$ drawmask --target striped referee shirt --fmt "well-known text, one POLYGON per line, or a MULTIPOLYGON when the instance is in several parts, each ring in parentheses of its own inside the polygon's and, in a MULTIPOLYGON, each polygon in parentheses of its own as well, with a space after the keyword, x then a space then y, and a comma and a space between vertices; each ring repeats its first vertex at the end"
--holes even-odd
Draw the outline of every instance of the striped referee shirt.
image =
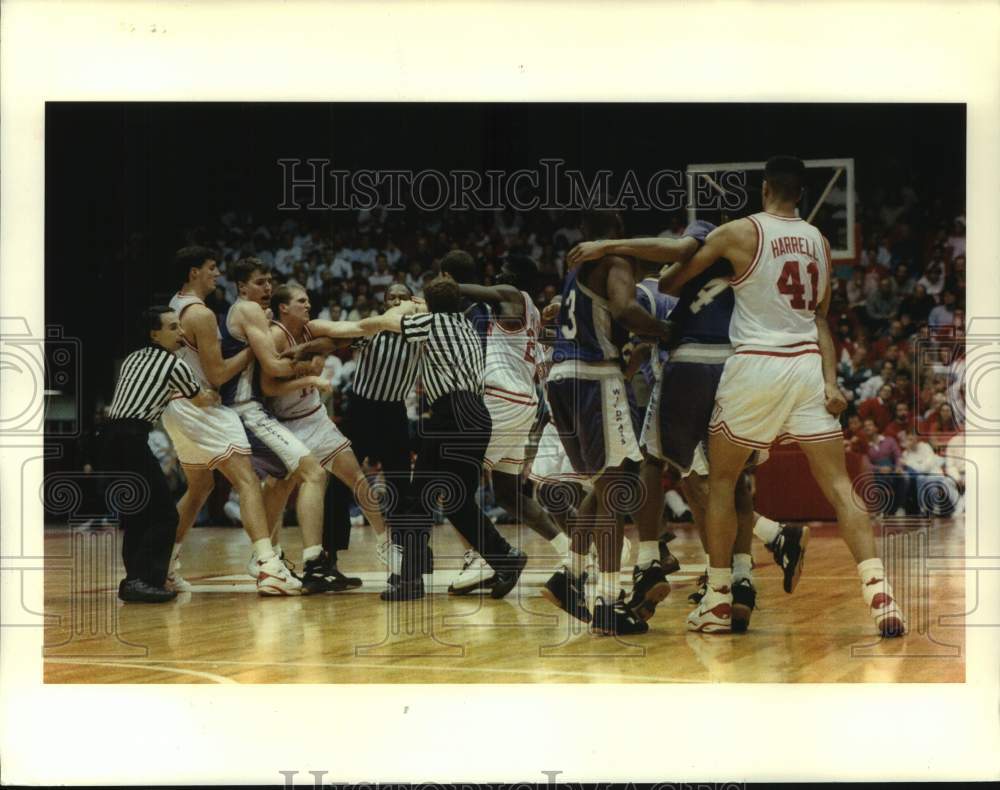
POLYGON ((353 390, 359 397, 379 401, 404 401, 413 386, 418 372, 419 346, 406 342, 400 334, 383 330, 372 337, 363 339, 356 344, 360 351, 353 381, 353 390))
POLYGON ((468 391, 482 396, 483 390, 485 362, 482 343, 475 329, 462 313, 424 313, 404 316, 401 321, 401 336, 409 344, 420 344, 424 347, 421 355, 420 374, 423 387, 431 404, 443 395, 459 391, 468 391))
POLYGON ((193 398, 201 389, 195 373, 187 363, 160 346, 150 345, 130 354, 124 361, 109 412, 109 419, 141 419, 153 424, 159 419, 169 401, 175 397, 193 398))

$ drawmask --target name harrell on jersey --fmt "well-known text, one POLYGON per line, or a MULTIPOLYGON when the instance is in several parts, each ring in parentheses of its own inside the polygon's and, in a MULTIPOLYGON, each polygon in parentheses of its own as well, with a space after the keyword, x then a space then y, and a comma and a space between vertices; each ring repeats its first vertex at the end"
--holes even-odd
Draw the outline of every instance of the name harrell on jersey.
POLYGON ((521 291, 525 311, 522 325, 517 330, 507 330, 496 316, 488 323, 485 356, 484 390, 486 394, 524 405, 535 405, 537 401, 535 385, 536 370, 540 361, 539 357, 538 338, 541 327, 540 313, 527 293, 521 291))
POLYGON ((762 212, 749 217, 756 227, 758 234, 757 250, 751 265, 741 277, 733 279, 731 284, 736 297, 729 335, 736 350, 757 346, 767 349, 815 344, 818 338, 815 320, 816 309, 829 286, 831 265, 829 249, 820 231, 803 219, 780 217, 762 212))

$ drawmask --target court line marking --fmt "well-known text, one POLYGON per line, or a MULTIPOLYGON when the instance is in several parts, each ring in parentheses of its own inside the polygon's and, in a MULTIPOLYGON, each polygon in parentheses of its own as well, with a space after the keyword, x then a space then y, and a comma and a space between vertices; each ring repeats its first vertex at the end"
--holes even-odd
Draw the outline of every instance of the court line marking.
MULTIPOLYGON (((566 670, 554 670, 539 672, 535 670, 463 667, 448 665, 395 665, 364 663, 330 662, 278 662, 272 661, 175 659, 171 663, 184 664, 227 666, 351 669, 377 669, 393 671, 404 671, 459 672, 504 675, 525 675, 535 677, 556 676, 590 678, 609 678, 620 683, 625 678, 654 683, 675 683, 700 684, 713 681, 706 681, 659 676, 640 675, 631 673, 617 674, 602 672, 590 672, 566 670)), ((124 667, 137 667, 207 677, 221 683, 240 684, 237 680, 200 671, 147 665, 145 658, 118 662, 91 661, 83 659, 46 658, 48 662, 84 665, 88 664, 124 667)), ((578 656, 566 655, 558 658, 595 658, 584 654, 578 656)), ((638 656, 596 656, 600 658, 638 658, 638 656)), ((351 685, 360 683, 354 680, 351 685)), ((332 683, 324 685, 340 685, 332 683)))
POLYGON ((140 667, 146 670, 201 677, 220 684, 238 684, 237 680, 220 675, 196 670, 147 664, 140 661, 118 662, 111 662, 99 660, 80 659, 58 658, 44 658, 45 663, 102 666, 120 668, 131 668, 140 667))

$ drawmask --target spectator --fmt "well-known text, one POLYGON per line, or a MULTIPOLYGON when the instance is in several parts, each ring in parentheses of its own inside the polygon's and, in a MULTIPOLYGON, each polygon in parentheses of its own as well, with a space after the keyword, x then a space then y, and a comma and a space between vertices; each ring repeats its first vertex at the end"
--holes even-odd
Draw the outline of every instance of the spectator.
POLYGON ((932 412, 920 428, 920 434, 927 435, 941 436, 948 438, 957 433, 960 429, 955 419, 953 409, 946 399, 945 393, 934 393, 940 396, 941 400, 937 407, 932 412))
POLYGON ((867 298, 865 305, 865 309, 869 323, 869 327, 873 329, 883 326, 898 313, 900 302, 900 296, 895 292, 893 281, 888 277, 882 277, 879 281, 878 290, 867 298))
POLYGON ((902 470, 906 477, 907 488, 910 495, 906 499, 906 514, 924 516, 950 514, 954 509, 958 499, 958 492, 954 482, 943 474, 945 459, 935 453, 930 444, 906 432, 900 434, 904 452, 901 457, 902 470), (915 504, 911 494, 915 494, 915 504))
POLYGON ((912 294, 904 299, 900 306, 900 314, 907 314, 915 325, 920 325, 926 322, 930 312, 936 304, 934 297, 928 294, 923 278, 915 284, 912 294))
POLYGON ((898 400, 894 406, 894 418, 882 429, 885 436, 896 439, 899 444, 898 434, 902 432, 912 433, 915 427, 915 422, 910 411, 909 403, 903 400, 898 400))
POLYGON ((918 280, 917 285, 922 285, 926 294, 934 299, 936 304, 939 296, 944 288, 943 266, 932 264, 927 265, 923 276, 918 280))
POLYGON ((955 484, 955 489, 959 495, 956 500, 953 515, 962 515, 965 510, 965 438, 963 433, 956 433, 947 443, 944 450, 944 457, 945 461, 944 472, 955 484))
POLYGON ((943 291, 941 295, 941 303, 936 306, 930 311, 927 321, 930 327, 935 328, 953 326, 955 319, 955 309, 956 299, 955 294, 949 291, 943 291))
POLYGON ((884 385, 891 385, 895 377, 895 370, 892 362, 886 361, 882 363, 879 374, 868 378, 858 389, 858 397, 863 401, 877 396, 884 385))
POLYGON ((866 452, 872 465, 876 489, 874 499, 881 502, 880 512, 885 513, 894 513, 903 508, 905 489, 905 480, 900 473, 901 451, 896 441, 879 433, 874 419, 868 418, 863 421, 863 430, 867 443, 866 452))
POLYGON ((393 283, 394 277, 393 272, 389 268, 388 260, 385 254, 380 253, 376 256, 375 271, 369 276, 368 281, 371 288, 371 292, 376 301, 380 302, 384 301, 384 294, 389 285, 393 283))
POLYGON ((867 298, 865 290, 865 270, 857 266, 853 271, 852 275, 846 286, 846 294, 848 302, 848 306, 852 309, 862 309, 867 298))
POLYGON ((895 290, 898 295, 903 298, 912 294, 915 284, 914 280, 910 276, 909 267, 905 264, 901 263, 896 267, 893 279, 895 290))
POLYGON ((856 413, 849 415, 847 420, 847 424, 844 429, 845 451, 861 454, 866 454, 867 450, 867 439, 863 431, 863 423, 861 417, 856 413))
POLYGON ((863 400, 858 407, 858 415, 863 420, 872 419, 879 431, 884 431, 892 419, 891 405, 892 387, 888 384, 884 384, 879 390, 875 397, 863 400))

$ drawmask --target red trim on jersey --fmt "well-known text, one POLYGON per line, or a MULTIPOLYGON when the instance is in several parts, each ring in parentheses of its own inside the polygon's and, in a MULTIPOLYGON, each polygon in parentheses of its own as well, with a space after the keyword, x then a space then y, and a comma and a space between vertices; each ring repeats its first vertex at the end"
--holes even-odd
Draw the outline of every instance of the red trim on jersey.
POLYGON ((751 215, 748 219, 753 223, 757 233, 757 245, 754 257, 750 265, 746 271, 742 276, 731 281, 731 286, 734 287, 746 281, 756 268, 762 255, 764 235, 762 225, 751 215))
POLYGON ((709 426, 708 431, 710 434, 715 433, 721 433, 732 443, 752 449, 757 450, 770 448, 771 443, 763 443, 737 436, 728 426, 724 420, 709 426))
POLYGON ((310 411, 302 415, 291 416, 283 417, 277 417, 279 422, 286 422, 301 419, 310 416, 318 411, 323 408, 322 402, 310 411))
POLYGON ((484 393, 498 398, 525 405, 534 405, 538 402, 533 394, 525 394, 508 391, 502 388, 487 384, 484 388, 484 393))
POLYGON ((230 445, 228 449, 222 454, 211 459, 206 465, 208 469, 213 469, 219 464, 227 460, 234 454, 251 455, 251 448, 246 448, 238 447, 234 445, 230 445))
POLYGON ((296 345, 295 338, 287 328, 281 322, 272 319, 271 323, 276 326, 280 328, 284 333, 287 339, 292 346, 296 345))
POLYGON ((345 440, 345 442, 339 446, 332 452, 325 457, 319 464, 324 467, 334 459, 338 455, 349 448, 351 444, 350 440, 345 440))
POLYGON ((768 216, 777 219, 785 221, 804 221, 802 217, 786 217, 770 213, 771 212, 763 212, 768 216))
POLYGON ((775 443, 780 443, 788 439, 798 442, 814 443, 836 439, 843 440, 843 435, 842 431, 838 430, 825 433, 815 434, 797 435, 786 433, 780 435, 775 439, 775 443))
POLYGON ((736 351, 734 355, 762 355, 776 357, 793 357, 810 354, 820 354, 818 347, 792 352, 778 352, 751 350, 743 351, 736 351))

